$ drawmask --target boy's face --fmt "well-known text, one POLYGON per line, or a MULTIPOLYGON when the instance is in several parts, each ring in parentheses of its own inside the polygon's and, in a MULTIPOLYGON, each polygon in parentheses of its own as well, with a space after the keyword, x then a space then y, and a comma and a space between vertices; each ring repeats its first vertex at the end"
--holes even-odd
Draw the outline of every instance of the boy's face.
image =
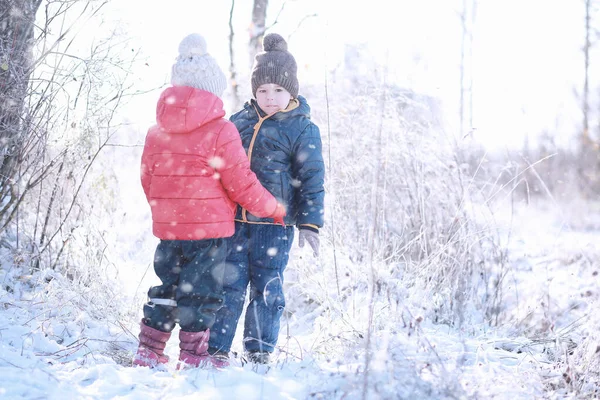
POLYGON ((286 109, 292 97, 290 93, 284 88, 275 84, 264 84, 259 86, 256 92, 256 99, 259 106, 267 115, 286 109))

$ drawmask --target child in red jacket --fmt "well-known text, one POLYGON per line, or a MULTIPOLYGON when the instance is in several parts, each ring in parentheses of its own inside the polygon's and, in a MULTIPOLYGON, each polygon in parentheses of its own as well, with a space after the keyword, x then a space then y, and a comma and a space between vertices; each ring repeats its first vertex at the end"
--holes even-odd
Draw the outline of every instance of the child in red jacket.
POLYGON ((153 367, 169 361, 163 350, 177 322, 180 327, 180 362, 191 367, 209 363, 215 366, 221 366, 220 362, 209 355, 207 351, 211 328, 215 318, 215 313, 222 305, 222 285, 227 248, 225 239, 234 234, 234 215, 238 203, 259 217, 272 218, 283 225, 284 207, 261 185, 252 171, 236 127, 225 118, 221 96, 227 85, 225 76, 214 59, 207 53, 205 39, 200 34, 192 34, 183 39, 179 47, 179 55, 172 69, 171 86, 162 92, 157 107, 157 124, 150 129, 147 135, 141 162, 141 181, 147 199, 151 207, 154 235, 160 239, 154 258, 154 269, 163 284, 149 288, 149 301, 144 305, 139 347, 133 361, 133 365, 153 367))

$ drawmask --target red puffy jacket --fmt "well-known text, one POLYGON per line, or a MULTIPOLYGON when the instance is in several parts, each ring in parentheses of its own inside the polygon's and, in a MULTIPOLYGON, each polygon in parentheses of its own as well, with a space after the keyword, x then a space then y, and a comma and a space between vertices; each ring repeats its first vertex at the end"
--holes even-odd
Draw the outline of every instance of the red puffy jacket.
POLYGON ((223 103, 218 97, 209 92, 183 86, 174 86, 163 91, 157 105, 157 124, 148 130, 141 163, 141 181, 147 199, 151 207, 153 223, 153 234, 160 239, 171 240, 197 240, 232 236, 234 232, 234 214, 238 203, 255 215, 261 217, 269 217, 276 211, 277 200, 261 185, 252 171, 236 127, 224 117, 223 103))

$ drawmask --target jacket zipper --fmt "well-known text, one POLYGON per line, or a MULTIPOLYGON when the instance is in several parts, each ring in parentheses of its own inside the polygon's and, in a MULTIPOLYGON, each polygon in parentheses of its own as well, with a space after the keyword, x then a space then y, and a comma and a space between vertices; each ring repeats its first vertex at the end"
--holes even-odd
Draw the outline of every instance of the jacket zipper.
MULTIPOLYGON (((254 130, 252 138, 248 148, 247 156, 249 160, 250 166, 251 164, 253 147, 260 128, 262 124, 262 123, 271 115, 260 118, 259 120, 254 126, 254 130)), ((248 222, 247 217, 247 210, 244 208, 242 208, 242 218, 243 222, 248 222)), ((256 109, 257 115, 260 115, 257 110, 256 109)))
MULTIPOLYGON (((256 106, 253 106, 257 115, 259 117, 259 121, 254 125, 254 129, 253 136, 250 142, 247 154, 250 163, 251 165, 252 153, 254 144, 259 131, 261 126, 263 122, 274 114, 267 115, 263 117, 260 117, 260 114, 256 106)), ((295 99, 290 101, 291 102, 287 109, 278 112, 288 112, 295 109, 299 106, 299 101, 295 99)), ((242 222, 248 222, 247 217, 247 210, 244 208, 242 208, 242 222)))

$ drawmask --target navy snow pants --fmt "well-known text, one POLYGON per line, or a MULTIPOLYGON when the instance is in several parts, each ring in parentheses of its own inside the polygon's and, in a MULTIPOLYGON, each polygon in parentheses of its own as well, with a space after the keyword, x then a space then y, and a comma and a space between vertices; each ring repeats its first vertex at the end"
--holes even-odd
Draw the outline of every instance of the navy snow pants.
POLYGON ((211 328, 215 320, 215 313, 223 304, 222 287, 227 251, 227 242, 225 238, 189 241, 181 240, 161 240, 157 247, 154 258, 154 269, 162 284, 158 286, 151 287, 148 292, 149 301, 144 306, 144 316, 146 324, 155 329, 170 333, 178 322, 182 331, 197 332, 211 328))
POLYGON ((252 224, 236 222, 236 231, 233 237, 229 238, 227 262, 223 288, 224 301, 223 306, 217 313, 215 322, 212 329, 209 344, 209 352, 220 351, 229 353, 239 319, 242 313, 247 290, 249 285, 249 303, 245 314, 243 343, 245 351, 261 351, 272 352, 277 342, 280 328, 280 322, 285 306, 285 300, 283 290, 283 273, 287 265, 294 235, 294 226, 284 227, 279 225, 261 224, 252 224))

